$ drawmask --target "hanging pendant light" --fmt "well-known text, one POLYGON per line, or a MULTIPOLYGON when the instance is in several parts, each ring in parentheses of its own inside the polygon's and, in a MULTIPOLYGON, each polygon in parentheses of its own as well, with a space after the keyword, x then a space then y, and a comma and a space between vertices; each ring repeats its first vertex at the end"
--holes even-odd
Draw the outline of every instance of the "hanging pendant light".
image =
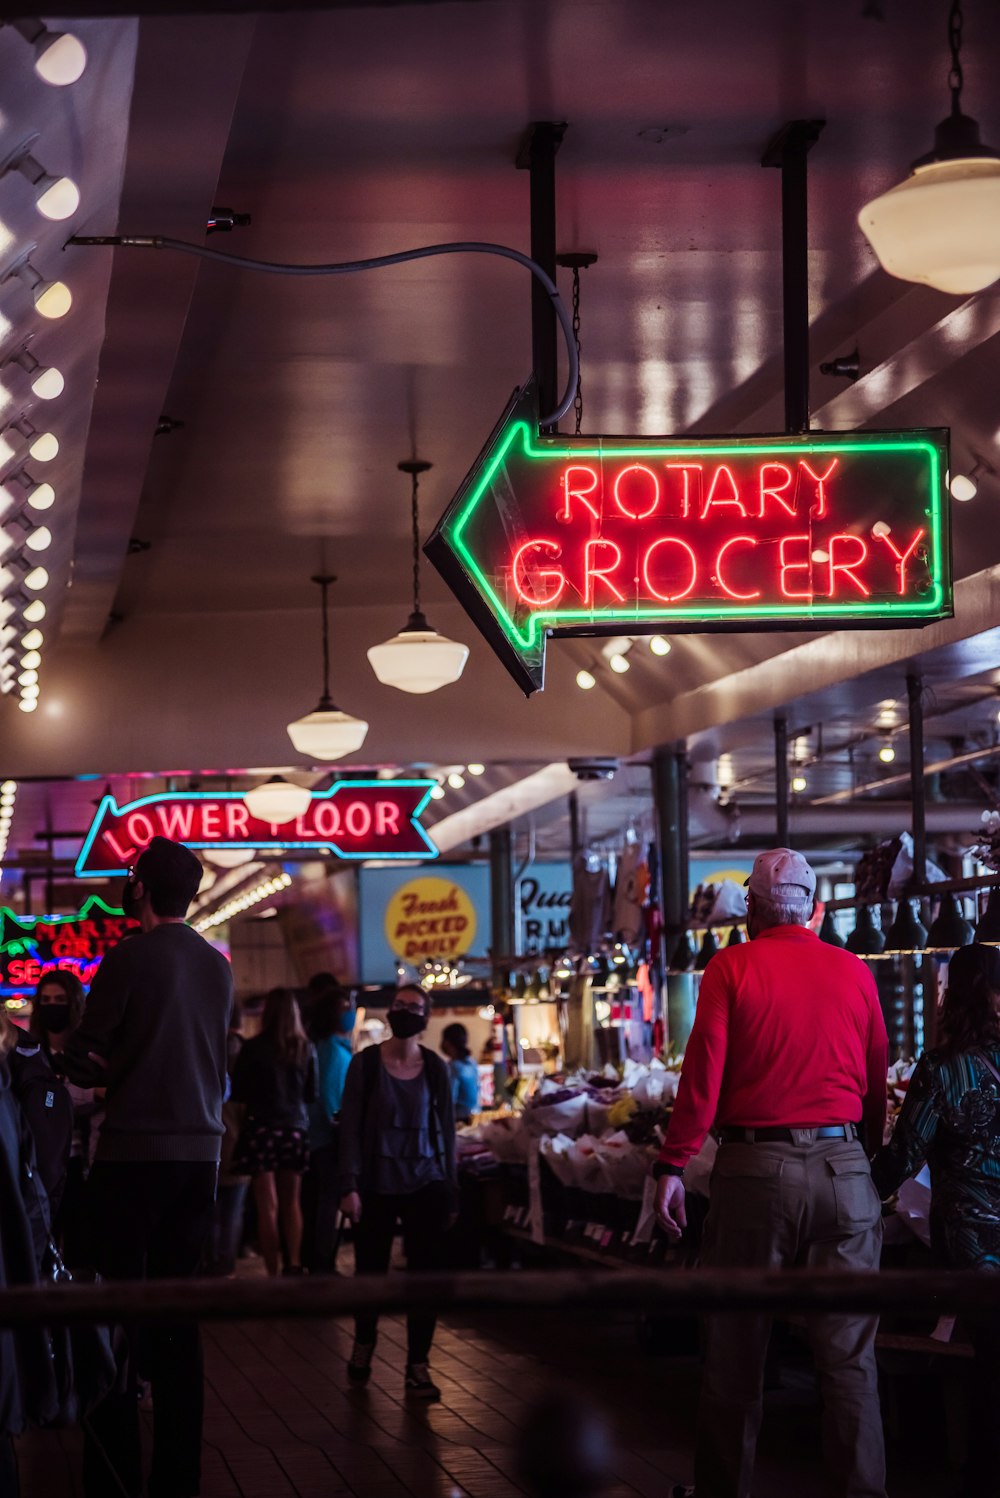
POLYGON ((736 946, 746 943, 747 939, 744 929, 740 925, 735 925, 732 929, 726 944, 728 948, 736 946))
POLYGON ((855 928, 846 939, 846 948, 858 956, 872 956, 881 954, 886 944, 886 937, 875 925, 871 906, 863 905, 858 908, 855 928))
POLYGON ((927 932, 926 945, 928 949, 941 950, 952 950, 971 943, 974 938, 972 925, 963 917, 957 898, 953 893, 942 896, 938 914, 927 932))
POLYGON ((411 476, 412 569, 413 609, 404 628, 391 639, 369 649, 367 655, 377 679, 382 683, 413 694, 426 694, 457 681, 461 676, 469 654, 468 646, 444 637, 429 625, 420 607, 420 553, 418 489, 419 475, 432 467, 430 463, 416 459, 400 462, 396 467, 411 476))
POLYGON ((885 270, 899 278, 928 285, 959 296, 982 290, 1000 277, 1000 154, 980 141, 978 123, 961 111, 963 76, 960 58, 963 20, 961 5, 955 0, 949 12, 951 114, 936 127, 934 149, 914 163, 909 178, 863 207, 857 221, 885 270))
POLYGON ((884 948, 887 952, 911 953, 925 950, 928 940, 928 931, 920 920, 914 908, 914 902, 908 898, 900 898, 894 920, 885 935, 884 948))
POLYGON ((826 910, 819 933, 820 940, 832 946, 842 948, 846 945, 837 931, 832 911, 826 910))
POLYGON ((704 970, 713 956, 718 952, 719 946, 712 928, 706 928, 701 946, 698 952, 695 963, 695 970, 700 972, 704 970))
POLYGON ((338 759, 359 749, 364 742, 368 731, 368 723, 343 712, 334 703, 329 692, 329 657, 328 588, 337 579, 330 575, 316 575, 311 580, 320 586, 322 594, 323 691, 316 710, 286 726, 295 750, 311 758, 326 761, 338 759))
POLYGON ((311 803, 311 791, 275 776, 260 785, 249 790, 243 797, 244 804, 252 816, 261 821, 273 825, 281 825, 305 814, 311 803))
POLYGON ((685 930, 680 935, 669 961, 669 970, 673 972, 689 972, 694 967, 696 952, 689 932, 685 930))
POLYGON ((985 911, 976 928, 975 937, 976 942, 992 944, 1000 944, 1000 885, 994 885, 991 889, 985 911))

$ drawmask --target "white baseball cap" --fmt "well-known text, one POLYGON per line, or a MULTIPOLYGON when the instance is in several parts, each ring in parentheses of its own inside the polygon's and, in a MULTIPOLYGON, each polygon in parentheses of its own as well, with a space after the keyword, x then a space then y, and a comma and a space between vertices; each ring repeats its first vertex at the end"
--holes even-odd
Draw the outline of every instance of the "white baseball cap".
POLYGON ((779 847, 760 853, 755 860, 751 874, 746 883, 752 893, 766 899, 779 903, 788 903, 791 897, 787 886, 798 886, 802 891, 803 897, 814 897, 816 890, 816 875, 806 859, 800 854, 789 848, 779 847))

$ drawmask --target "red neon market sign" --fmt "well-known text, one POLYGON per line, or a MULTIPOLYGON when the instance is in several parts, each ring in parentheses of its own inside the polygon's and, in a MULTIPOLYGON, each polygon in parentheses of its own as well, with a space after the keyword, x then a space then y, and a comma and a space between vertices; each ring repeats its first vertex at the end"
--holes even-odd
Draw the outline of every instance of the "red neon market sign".
POLYGON ((23 995, 35 988, 42 977, 53 971, 69 971, 88 987, 103 957, 129 933, 139 930, 138 924, 95 895, 76 914, 65 916, 20 917, 8 908, 0 909, 0 995, 23 995))
POLYGON ((77 859, 76 877, 123 874, 155 836, 168 837, 193 849, 246 849, 267 852, 314 850, 350 860, 373 858, 435 858, 438 852, 419 820, 436 782, 427 779, 383 780, 338 781, 326 790, 313 793, 308 811, 291 822, 275 824, 253 817, 239 792, 151 795, 120 806, 110 794, 102 799, 77 859))
POLYGON ((952 591, 946 497, 947 433, 937 430, 893 433, 810 433, 797 437, 713 438, 699 441, 539 437, 528 388, 514 404, 429 541, 427 551, 526 690, 541 686, 546 636, 920 624, 952 614, 952 591))

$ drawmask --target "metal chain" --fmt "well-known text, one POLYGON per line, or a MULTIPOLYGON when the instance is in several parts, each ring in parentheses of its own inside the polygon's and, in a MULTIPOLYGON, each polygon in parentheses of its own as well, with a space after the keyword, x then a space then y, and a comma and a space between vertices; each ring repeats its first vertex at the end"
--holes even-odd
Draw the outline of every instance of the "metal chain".
POLYGON ((418 495, 419 476, 414 471, 412 478, 411 512, 413 553, 412 562, 414 613, 420 614, 420 576, 419 557, 420 549, 418 495))
POLYGON ((581 435, 583 411, 582 376, 582 364, 580 360, 580 267, 574 265, 572 283, 572 328, 578 363, 578 375, 574 401, 575 423, 575 435, 581 435))
POLYGON ((323 695, 324 701, 330 697, 329 679, 330 663, 329 642, 328 597, 329 579, 323 578, 321 582, 322 608, 322 644, 323 666, 323 695))
POLYGON ((961 96, 964 80, 960 54, 962 45, 964 17, 960 0, 953 0, 950 10, 948 26, 948 33, 951 56, 951 65, 948 77, 948 83, 952 96, 952 114, 961 114, 961 96))

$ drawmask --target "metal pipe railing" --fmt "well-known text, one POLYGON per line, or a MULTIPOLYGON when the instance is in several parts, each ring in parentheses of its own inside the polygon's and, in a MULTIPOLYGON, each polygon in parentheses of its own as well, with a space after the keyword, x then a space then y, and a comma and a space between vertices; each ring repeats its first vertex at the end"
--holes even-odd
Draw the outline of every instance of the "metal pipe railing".
POLYGON ((641 1309, 654 1314, 683 1316, 715 1312, 809 1313, 894 1311, 927 1314, 1000 1311, 1000 1276, 966 1271, 901 1271, 861 1272, 794 1269, 781 1271, 706 1269, 687 1271, 645 1269, 442 1273, 358 1277, 318 1276, 292 1280, 253 1279, 228 1281, 197 1279, 17 1287, 0 1291, 0 1327, 67 1324, 137 1322, 160 1325, 181 1319, 203 1322, 350 1316, 358 1312, 402 1313, 412 1310, 499 1312, 512 1309, 608 1311, 641 1309))

